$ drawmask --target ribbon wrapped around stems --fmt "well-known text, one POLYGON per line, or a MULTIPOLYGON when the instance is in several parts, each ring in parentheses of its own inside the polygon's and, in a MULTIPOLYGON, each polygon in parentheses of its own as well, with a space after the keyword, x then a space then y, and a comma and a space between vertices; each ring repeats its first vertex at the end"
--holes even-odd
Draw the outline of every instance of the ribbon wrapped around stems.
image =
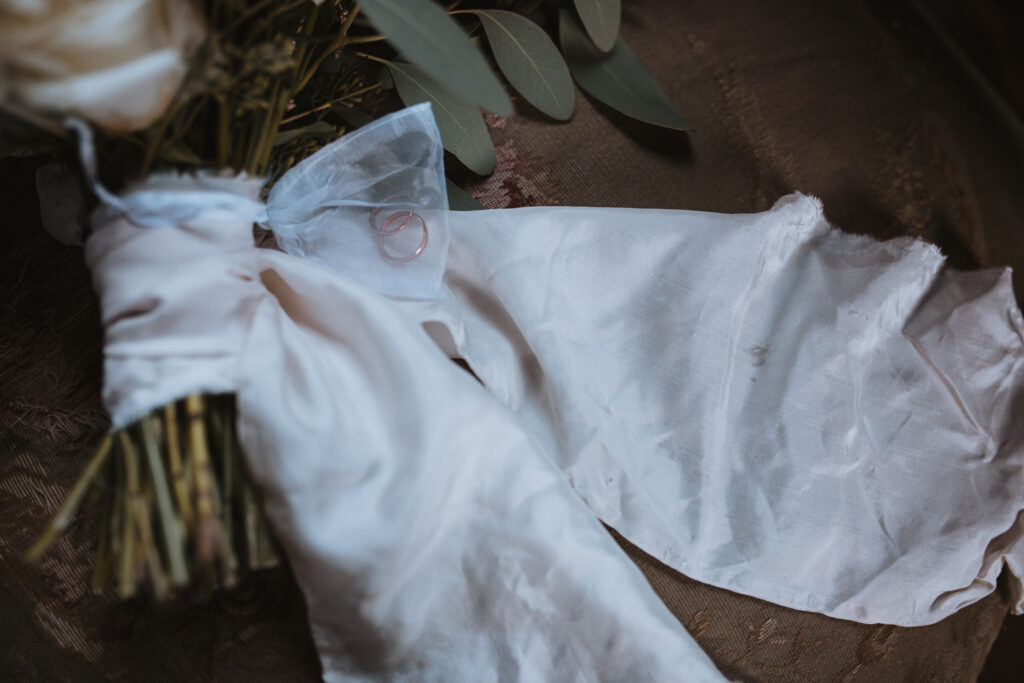
POLYGON ((446 213, 438 137, 424 106, 359 130, 349 153, 345 137, 291 170, 272 191, 264 216, 255 200, 257 184, 243 179, 152 179, 100 213, 87 248, 106 324, 105 400, 116 425, 191 391, 237 393, 239 438, 267 498, 267 509, 303 588, 326 676, 426 680, 676 680, 716 680, 719 674, 599 525, 598 518, 661 561, 699 580, 788 606, 860 621, 913 625, 932 623, 991 592, 1002 567, 1024 575, 1024 435, 1013 420, 1024 413, 1024 336, 1008 272, 956 273, 933 247, 907 238, 881 243, 830 227, 815 199, 792 194, 761 215, 722 215, 680 211, 549 207, 446 213), (249 224, 264 219, 287 254, 253 247, 249 224), (140 196, 164 193, 169 220, 153 228, 140 196), (448 362, 442 351, 465 358, 484 386, 448 362), (259 208, 238 214, 238 196, 259 208))
MULTIPOLYGON (((311 260, 253 246, 252 213, 232 213, 257 195, 258 184, 247 179, 155 179, 120 197, 120 204, 101 212, 85 250, 100 295, 106 336, 104 398, 116 426, 187 392, 235 392, 239 439, 253 475, 263 490, 265 508, 307 600, 309 617, 326 680, 501 681, 671 680, 685 670, 689 681, 722 681, 719 673, 572 489, 552 459, 537 449, 509 411, 438 349, 415 318, 363 284, 311 260), (183 195, 173 222, 134 221, 132 213, 161 193, 171 206, 177 183, 183 195)), ((370 231, 371 202, 364 203, 360 216, 334 228, 370 231)), ((437 246, 446 246, 430 212, 417 205, 437 246)), ((368 242, 383 274, 397 264, 368 242)), ((275 200, 280 191, 270 197, 270 222, 277 231, 275 200)))

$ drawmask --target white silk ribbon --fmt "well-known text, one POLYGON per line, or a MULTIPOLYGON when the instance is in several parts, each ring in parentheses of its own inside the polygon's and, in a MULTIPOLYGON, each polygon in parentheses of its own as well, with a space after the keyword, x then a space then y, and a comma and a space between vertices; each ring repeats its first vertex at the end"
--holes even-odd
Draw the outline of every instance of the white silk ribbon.
MULTIPOLYGON (((394 112, 334 141, 289 170, 274 185, 264 206, 249 189, 243 196, 232 187, 233 179, 206 173, 185 177, 159 173, 115 196, 98 181, 95 150, 87 123, 71 117, 66 124, 78 134, 80 157, 90 185, 103 204, 93 222, 101 224, 121 215, 137 226, 158 227, 182 225, 201 213, 208 216, 214 211, 264 225, 274 232, 277 244, 285 252, 321 263, 388 297, 431 300, 439 295, 450 242, 447 196, 443 166, 443 146, 428 102, 394 112)), ((60 224, 68 210, 43 224, 54 237, 66 243, 66 226, 60 224)))
POLYGON ((445 212, 438 137, 424 105, 400 112, 334 143, 287 173, 271 192, 265 215, 286 254, 253 247, 250 224, 260 209, 255 180, 153 177, 98 215, 86 252, 101 299, 106 333, 104 399, 116 426, 191 391, 224 391, 238 394, 240 438, 310 607, 310 616, 327 678, 407 680, 678 680, 717 680, 719 674, 596 521, 600 519, 659 560, 695 579, 788 606, 847 619, 912 626, 933 623, 992 592, 1001 569, 1011 571, 1014 609, 1024 611, 1024 431, 1024 326, 1007 271, 955 272, 934 247, 908 238, 886 242, 847 235, 828 224, 818 200, 795 193, 762 214, 732 215, 679 211, 553 207, 459 213, 445 212), (407 264, 388 259, 375 218, 411 216, 408 249, 428 233, 428 248, 407 264), (484 387, 447 361, 439 349, 465 357, 484 387), (156 212, 153 196, 170 218, 153 228, 156 212))
MULTIPOLYGON (((163 177, 151 178, 96 215, 85 253, 100 297, 105 332, 104 400, 116 427, 189 392, 233 392, 237 399, 239 440, 264 497, 265 508, 306 599, 311 627, 326 681, 485 682, 671 681, 718 682, 722 676, 575 492, 548 453, 538 449, 513 415, 471 376, 450 361, 396 299, 386 297, 332 266, 253 245, 252 224, 258 181, 241 178, 163 177), (156 198, 174 219, 159 222, 144 198, 156 198)), ((364 226, 375 196, 392 194, 398 180, 385 172, 344 203, 329 202, 330 226, 320 226, 309 204, 289 209, 281 196, 309 196, 319 181, 338 182, 348 147, 343 141, 307 165, 270 199, 269 218, 273 224, 299 226, 298 249, 315 247, 304 228, 319 229, 332 244, 364 226)), ((414 183, 404 194, 437 207, 444 190, 414 183)), ((427 147, 418 131, 398 137, 405 151, 427 147)), ((432 211, 417 203, 415 209, 433 229, 432 211)), ((430 111, 421 107, 403 116, 418 119, 430 111)), ((411 292, 427 280, 416 278, 402 291, 411 292)), ((433 247, 446 250, 443 234, 433 247)))
POLYGON ((191 392, 232 392, 237 396, 239 441, 263 494, 266 510, 306 599, 312 630, 327 681, 523 681, 669 681, 681 675, 695 683, 722 681, 720 674, 569 485, 549 454, 537 448, 510 412, 435 346, 420 324, 392 299, 380 296, 350 278, 305 259, 253 245, 251 223, 210 208, 177 227, 141 227, 121 214, 96 227, 85 248, 100 299, 105 331, 104 400, 117 427, 164 403, 191 392))

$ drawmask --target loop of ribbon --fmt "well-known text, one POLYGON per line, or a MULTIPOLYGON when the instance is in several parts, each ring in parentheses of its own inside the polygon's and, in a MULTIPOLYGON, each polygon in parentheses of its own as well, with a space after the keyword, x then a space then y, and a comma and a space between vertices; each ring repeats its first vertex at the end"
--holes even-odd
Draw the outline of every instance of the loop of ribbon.
POLYGON ((272 187, 265 205, 255 197, 259 185, 253 184, 253 197, 237 193, 238 180, 209 174, 186 178, 157 175, 117 196, 110 192, 97 179, 95 151, 89 126, 77 119, 66 124, 77 132, 83 169, 102 205, 92 220, 99 227, 113 216, 122 216, 139 226, 156 228, 183 224, 201 212, 222 211, 271 229, 282 251, 323 264, 386 296, 426 300, 439 296, 450 240, 441 139, 428 102, 392 113, 336 140, 290 169, 272 187))

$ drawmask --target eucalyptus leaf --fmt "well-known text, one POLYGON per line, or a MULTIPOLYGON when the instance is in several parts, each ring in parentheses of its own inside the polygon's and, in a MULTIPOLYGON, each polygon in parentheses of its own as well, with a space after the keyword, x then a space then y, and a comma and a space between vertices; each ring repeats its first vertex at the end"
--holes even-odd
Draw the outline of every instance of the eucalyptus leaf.
POLYGON ((621 12, 620 0, 574 0, 575 7, 589 36, 601 51, 606 52, 613 50, 619 32, 621 12))
POLYGON ((389 62, 388 66, 400 98, 408 106, 427 101, 431 102, 434 116, 445 148, 449 150, 471 170, 482 175, 490 174, 495 164, 495 154, 489 134, 478 107, 473 103, 459 96, 431 77, 424 69, 412 64, 389 62))
POLYGON ((566 120, 572 115, 574 102, 574 89, 567 65, 558 50, 545 31, 534 23, 514 12, 495 10, 474 10, 474 14, 480 18, 497 63, 511 85, 539 110, 555 119, 566 120))
POLYGON ((452 92, 496 114, 509 116, 512 112, 511 103, 500 82, 488 66, 481 52, 472 45, 468 36, 443 9, 430 0, 361 0, 360 5, 378 30, 404 55, 436 79, 445 83, 452 92))
POLYGON ((573 76, 582 89, 598 100, 631 117, 652 124, 676 130, 688 130, 692 128, 676 110, 651 72, 620 37, 611 52, 603 53, 592 42, 581 27, 565 9, 560 12, 559 31, 562 50, 573 76))
POLYGON ((467 192, 455 184, 450 179, 446 178, 446 190, 448 199, 449 209, 453 211, 465 211, 480 210, 484 207, 467 192))

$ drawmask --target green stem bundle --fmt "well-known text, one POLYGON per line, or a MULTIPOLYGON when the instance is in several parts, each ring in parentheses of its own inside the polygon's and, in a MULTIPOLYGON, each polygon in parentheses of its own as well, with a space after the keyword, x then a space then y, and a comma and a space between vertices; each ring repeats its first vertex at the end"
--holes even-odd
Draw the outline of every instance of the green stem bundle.
POLYGON ((236 438, 234 397, 194 395, 151 412, 125 428, 104 437, 80 477, 42 535, 26 554, 29 560, 37 561, 65 530, 88 494, 102 512, 92 589, 101 593, 113 575, 120 598, 136 596, 141 585, 148 583, 157 599, 165 599, 194 584, 204 593, 235 582, 240 565, 252 569, 276 565, 280 557, 236 438))

